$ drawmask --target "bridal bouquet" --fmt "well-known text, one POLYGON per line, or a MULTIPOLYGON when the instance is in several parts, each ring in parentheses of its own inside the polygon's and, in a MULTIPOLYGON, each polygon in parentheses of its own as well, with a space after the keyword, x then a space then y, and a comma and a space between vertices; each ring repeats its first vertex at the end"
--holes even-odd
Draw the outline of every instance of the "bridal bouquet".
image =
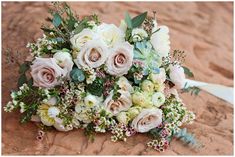
POLYGON ((80 18, 74 14, 66 3, 60 4, 54 2, 54 8, 50 10, 52 17, 46 19, 51 25, 43 25, 41 29, 44 33, 42 38, 40 38, 34 43, 30 43, 26 46, 30 49, 30 55, 20 67, 19 90, 11 93, 12 100, 3 109, 9 113, 15 109, 19 109, 22 114, 21 123, 32 121, 41 123, 44 129, 52 127, 59 131, 69 131, 75 129, 82 128, 85 130, 85 134, 91 137, 97 132, 105 133, 109 131, 113 134, 111 140, 115 142, 119 140, 127 141, 127 137, 133 136, 137 133, 145 133, 151 135, 152 139, 147 145, 159 151, 163 151, 168 147, 170 142, 175 136, 185 140, 188 143, 194 144, 193 135, 187 133, 185 129, 180 129, 183 125, 192 123, 195 118, 194 112, 188 110, 177 93, 177 89, 184 89, 185 85, 185 74, 189 75, 193 75, 188 68, 181 66, 185 58, 184 52, 177 50, 170 52, 169 30, 167 26, 160 26, 154 17, 148 17, 146 12, 132 18, 127 12, 119 27, 113 24, 101 23, 97 15, 93 15, 80 18))

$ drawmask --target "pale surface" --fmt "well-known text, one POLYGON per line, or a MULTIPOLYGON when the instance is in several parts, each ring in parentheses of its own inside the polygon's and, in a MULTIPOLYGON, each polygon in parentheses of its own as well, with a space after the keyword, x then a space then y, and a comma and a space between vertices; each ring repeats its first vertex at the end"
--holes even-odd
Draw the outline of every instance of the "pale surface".
MULTIPOLYGON (((172 49, 179 49, 187 51, 187 58, 186 65, 191 68, 196 76, 196 80, 233 86, 233 18, 233 3, 136 3, 122 3, 70 3, 75 11, 81 15, 88 15, 94 13, 98 13, 104 22, 119 24, 120 19, 123 18, 124 12, 128 10, 132 16, 136 15, 147 10, 150 12, 156 9, 160 24, 168 25, 170 29, 171 41, 171 45, 172 49)), ((15 112, 10 114, 3 113, 2 122, 2 154, 16 154, 75 154, 92 155, 96 154, 101 155, 147 155, 160 154, 151 149, 146 149, 145 144, 149 140, 147 136, 143 135, 139 135, 128 139, 127 143, 123 142, 112 143, 110 140, 110 134, 97 135, 94 143, 88 142, 81 129, 67 133, 53 132, 48 133, 46 138, 41 142, 36 141, 37 128, 32 122, 21 126, 18 121, 20 114, 15 112)), ((233 108, 227 103, 201 91, 199 98, 192 97, 187 94, 183 95, 183 99, 187 106, 196 113, 197 119, 193 125, 187 127, 189 131, 195 133, 196 137, 206 146, 198 151, 193 150, 176 140, 172 142, 170 148, 161 155, 233 155, 233 108)), ((29 53, 25 47, 28 41, 33 41, 41 35, 40 26, 47 16, 48 3, 21 3, 3 3, 2 10, 2 22, 3 56, 2 69, 3 74, 2 89, 3 105, 7 103, 10 99, 9 95, 11 90, 16 88, 16 83, 18 75, 18 66, 6 64, 6 57, 5 50, 9 48, 20 51, 22 56, 18 58, 21 63, 29 53)))

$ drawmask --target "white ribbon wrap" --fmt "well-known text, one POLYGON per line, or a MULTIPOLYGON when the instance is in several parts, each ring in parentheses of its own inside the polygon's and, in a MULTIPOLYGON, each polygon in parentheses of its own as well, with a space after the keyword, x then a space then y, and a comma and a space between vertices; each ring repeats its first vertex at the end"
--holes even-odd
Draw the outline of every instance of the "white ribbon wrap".
POLYGON ((207 92, 224 100, 228 102, 233 105, 233 100, 234 94, 233 87, 229 87, 221 85, 208 83, 186 79, 187 84, 185 88, 195 86, 207 92))

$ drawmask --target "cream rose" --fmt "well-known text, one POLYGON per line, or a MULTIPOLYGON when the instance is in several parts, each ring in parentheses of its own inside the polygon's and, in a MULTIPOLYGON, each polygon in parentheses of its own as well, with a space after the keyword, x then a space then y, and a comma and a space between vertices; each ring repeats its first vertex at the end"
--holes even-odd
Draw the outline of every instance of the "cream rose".
POLYGON ((177 65, 171 65, 169 66, 170 72, 169 76, 171 80, 175 85, 176 88, 181 89, 184 87, 185 83, 185 77, 184 70, 181 66, 177 65))
POLYGON ((57 64, 62 68, 67 71, 67 74, 69 74, 72 69, 74 64, 72 60, 72 55, 71 57, 70 53, 61 51, 56 52, 53 56, 53 58, 57 60, 57 64))
POLYGON ((77 59, 75 59, 75 64, 80 68, 87 67, 87 66, 92 68, 96 68, 100 66, 105 63, 105 62, 107 58, 108 52, 107 46, 100 40, 93 40, 88 42, 87 42, 78 54, 77 57, 77 59))
POLYGON ((104 102, 104 105, 105 109, 114 115, 117 115, 119 112, 128 110, 132 105, 131 96, 129 92, 121 90, 117 91, 121 94, 119 98, 117 100, 113 100, 112 98, 113 96, 113 92, 111 92, 109 96, 108 96, 104 102))
POLYGON ((142 133, 147 132, 152 129, 158 126, 162 123, 162 110, 154 108, 150 108, 152 109, 143 109, 137 117, 132 121, 131 125, 137 132, 141 132, 142 133))
POLYGON ((51 88, 60 83, 58 80, 59 77, 63 77, 67 75, 67 71, 63 69, 56 63, 56 59, 52 58, 37 58, 33 61, 33 65, 31 65, 31 74, 33 78, 34 82, 34 86, 47 88, 51 88))
POLYGON ((119 43, 121 43, 125 41, 125 35, 124 31, 113 24, 109 24, 103 23, 97 27, 97 32, 98 34, 106 44, 110 47, 112 47, 119 43))
POLYGON ((93 39, 95 35, 95 34, 92 30, 88 29, 84 29, 79 33, 74 35, 70 40, 71 43, 74 49, 80 50, 84 45, 87 42, 93 39))
POLYGON ((133 57, 133 46, 128 43, 129 42, 125 42, 118 45, 117 45, 113 48, 111 53, 108 58, 106 63, 107 67, 107 72, 112 75, 119 76, 123 76, 121 75, 127 74, 128 71, 132 65, 133 57))
POLYGON ((150 41, 154 48, 160 56, 160 57, 164 57, 168 56, 168 54, 170 51, 170 45, 169 34, 169 30, 167 26, 159 26, 158 28, 157 23, 158 22, 154 21, 154 26, 153 30, 154 34, 153 33, 150 39, 150 41), (160 27, 160 30, 156 32, 155 33, 155 31, 159 29, 160 27))

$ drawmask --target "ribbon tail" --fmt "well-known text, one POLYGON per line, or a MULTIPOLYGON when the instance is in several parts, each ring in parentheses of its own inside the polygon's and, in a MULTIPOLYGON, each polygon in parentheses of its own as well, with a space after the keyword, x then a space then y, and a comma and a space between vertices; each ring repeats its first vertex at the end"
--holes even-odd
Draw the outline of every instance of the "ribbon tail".
POLYGON ((233 105, 233 101, 234 99, 233 100, 234 94, 233 87, 229 87, 221 85, 216 84, 212 84, 198 81, 190 80, 191 79, 186 79, 186 88, 190 87, 195 86, 207 92, 224 100, 228 102, 233 105))

